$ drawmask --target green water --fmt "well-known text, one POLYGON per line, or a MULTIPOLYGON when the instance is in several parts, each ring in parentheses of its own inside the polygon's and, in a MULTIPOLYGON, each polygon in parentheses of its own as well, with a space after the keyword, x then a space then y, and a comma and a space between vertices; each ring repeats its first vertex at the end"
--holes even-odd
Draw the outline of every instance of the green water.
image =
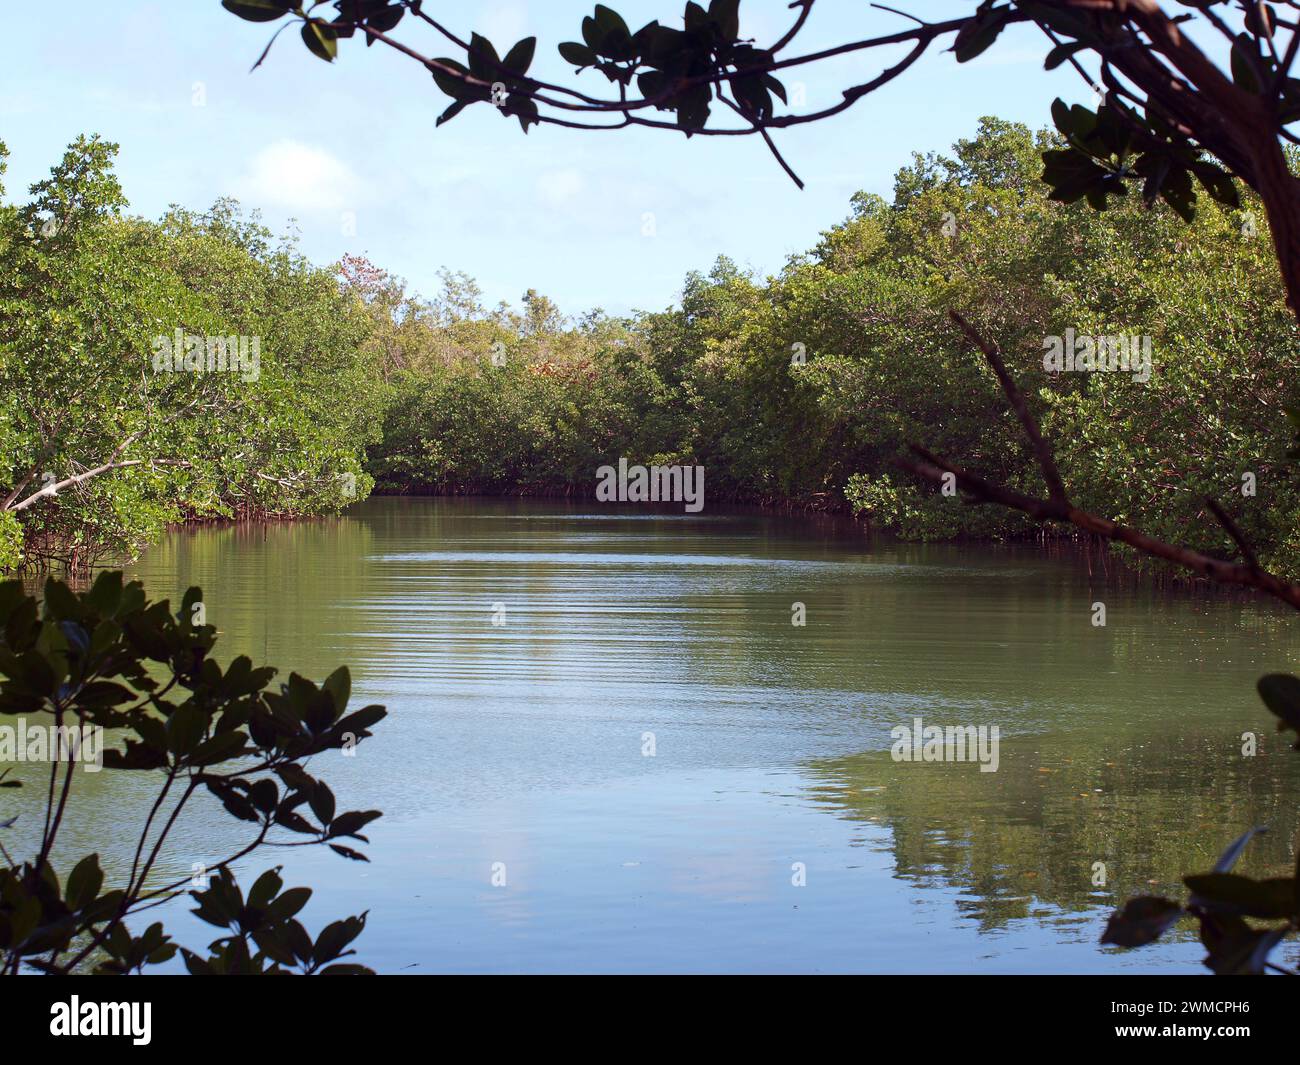
MULTIPOLYGON (((1253 823, 1272 825, 1239 866, 1246 873, 1281 875, 1292 869, 1300 770, 1253 693, 1256 676, 1300 661, 1300 630, 1287 614, 1249 600, 1160 592, 1102 574, 1076 554, 1047 557, 1037 549, 874 545, 844 525, 747 513, 689 515, 542 502, 372 499, 336 521, 176 532, 132 569, 153 595, 173 597, 198 583, 222 648, 321 678, 339 662, 352 666, 355 699, 388 704, 391 715, 353 757, 313 762, 348 808, 382 808, 365 866, 315 851, 272 851, 241 866, 244 876, 283 862, 287 881, 316 885, 307 924, 370 909, 360 957, 382 971, 1088 971, 1199 970, 1200 947, 1191 935, 1136 953, 1096 945, 1108 909, 1133 893, 1179 893, 1179 875, 1207 868, 1223 845, 1253 823), (920 716, 926 724, 999 726, 999 768, 892 760, 890 729, 920 716), (1259 734, 1259 754, 1242 756, 1245 731, 1259 734), (1093 626, 1093 603, 1106 604, 1106 626, 1093 626), (806 625, 791 625, 793 603, 804 603, 806 625)), ((66 843, 97 848, 119 863, 148 792, 142 779, 108 772, 91 779, 66 843)), ((203 808, 178 832, 167 870, 188 870, 242 837, 218 809, 203 808)), ((211 938, 177 907, 171 919, 186 942, 211 938)))

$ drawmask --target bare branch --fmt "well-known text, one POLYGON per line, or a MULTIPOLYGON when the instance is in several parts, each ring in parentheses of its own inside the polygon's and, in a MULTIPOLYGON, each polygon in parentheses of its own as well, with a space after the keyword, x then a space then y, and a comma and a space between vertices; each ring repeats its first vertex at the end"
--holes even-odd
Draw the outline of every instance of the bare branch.
POLYGON ((1253 550, 1244 534, 1234 520, 1218 502, 1212 497, 1206 496, 1206 503, 1216 518, 1228 533, 1240 551, 1243 558, 1251 567, 1259 569, 1258 561, 1253 550))
POLYGON ((1053 501, 1062 504, 1067 504, 1067 495, 1051 449, 1043 439, 1040 428, 1023 395, 1008 371, 996 345, 983 338, 965 318, 955 310, 950 310, 949 314, 970 340, 978 346, 994 371, 1009 402, 1020 421, 1033 450, 1053 501))
MULTIPOLYGON (((1300 610, 1300 584, 1262 569, 1236 524, 1213 500, 1206 500, 1246 557, 1244 565, 1219 559, 1181 545, 1172 544, 1116 522, 1079 509, 1067 502, 1062 485, 1060 497, 1037 498, 988 481, 914 443, 911 448, 918 458, 901 457, 895 461, 903 469, 927 481, 941 485, 951 480, 976 503, 992 503, 1021 512, 1038 521, 1068 524, 1098 537, 1126 544, 1142 553, 1184 567, 1214 582, 1254 588, 1300 610)), ((954 311, 951 316, 982 349, 1002 381, 1009 401, 1021 416, 1021 423, 1039 455, 1045 478, 1050 470, 1059 483, 1055 462, 1033 418, 1023 406, 1023 398, 1002 365, 996 347, 985 341, 954 311)))
POLYGON ((16 512, 26 509, 44 498, 56 496, 58 492, 113 470, 145 465, 152 466, 169 466, 188 468, 193 464, 186 460, 164 459, 141 459, 139 460, 110 461, 45 486, 19 502, 7 507, 8 512, 16 512))

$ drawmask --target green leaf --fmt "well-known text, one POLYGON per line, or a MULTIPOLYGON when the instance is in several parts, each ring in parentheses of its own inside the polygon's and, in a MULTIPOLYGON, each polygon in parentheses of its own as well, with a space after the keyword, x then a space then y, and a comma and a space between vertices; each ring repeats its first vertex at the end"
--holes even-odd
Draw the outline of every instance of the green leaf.
MULTIPOLYGON (((438 88, 445 94, 463 104, 488 97, 486 91, 479 87, 469 85, 445 70, 429 67, 431 74, 438 88)), ((453 58, 440 58, 435 61, 442 66, 462 75, 469 75, 469 69, 453 58)), ((440 121, 447 120, 455 115, 445 114, 440 121)), ((464 108, 456 108, 457 113, 464 108)))
POLYGON ((300 834, 317 834, 317 830, 303 817, 292 810, 287 810, 282 807, 276 812, 275 822, 282 826, 300 834))
POLYGON ((63 619, 79 619, 82 614, 81 604, 76 596, 65 583, 54 578, 48 578, 44 587, 45 616, 63 619))
POLYGON ((1240 918, 1235 916, 1210 914, 1201 921, 1201 939, 1209 953, 1203 963, 1217 975, 1258 975, 1263 974, 1268 955, 1287 932, 1286 927, 1262 930, 1253 929, 1240 918))
POLYGON ((309 804, 311 809, 323 826, 327 826, 334 816, 335 806, 335 798, 331 790, 323 781, 317 781, 309 796, 309 804))
POLYGON ((443 111, 435 121, 435 128, 439 127, 455 117, 468 106, 468 102, 464 101, 456 101, 443 111))
POLYGON ((631 36, 630 29, 620 14, 605 5, 597 4, 594 9, 594 20, 603 33, 619 32, 631 36))
MULTIPOLYGON (((405 8, 398 4, 391 4, 368 16, 367 23, 370 27, 380 33, 386 33, 399 23, 405 12, 405 8)), ((375 39, 367 34, 367 43, 371 45, 375 39)))
POLYGON ((1257 684, 1258 693, 1269 710, 1280 719, 1279 731, 1287 727, 1300 732, 1300 678, 1290 674, 1269 674, 1260 678, 1257 684))
POLYGON ((330 837, 351 836, 356 836, 366 825, 382 816, 381 811, 373 810, 369 811, 348 811, 333 819, 329 831, 330 837))
MULTIPOLYGON (((1193 190, 1181 187, 1171 181, 1174 176, 1172 173, 1161 188, 1161 196, 1186 222, 1191 223, 1195 218, 1195 194, 1193 190)), ((1183 171, 1184 177, 1187 171, 1183 171)))
POLYGON ((248 896, 248 906, 260 909, 265 909, 271 901, 279 892, 284 883, 279 875, 279 867, 268 870, 261 874, 250 889, 248 896))
POLYGON ((187 760, 192 766, 208 766, 237 757, 244 751, 247 739, 242 732, 232 731, 219 733, 199 744, 190 754, 187 760))
POLYGON ((338 957, 355 938, 364 930, 366 915, 362 914, 358 917, 350 917, 343 920, 334 922, 324 928, 316 940, 313 952, 313 959, 318 965, 331 961, 338 957))
POLYGON ((82 707, 93 708, 116 706, 135 700, 135 693, 124 686, 111 681, 96 681, 83 687, 77 695, 77 704, 82 707))
POLYGON ((166 724, 167 748, 174 755, 185 755, 196 748, 207 728, 208 716, 194 704, 187 703, 177 708, 168 719, 166 724))
POLYGON ((586 45, 576 42, 564 42, 557 47, 562 58, 572 64, 581 68, 594 65, 598 58, 594 50, 586 45))
POLYGON ((252 938, 257 945, 266 955, 279 964, 290 967, 297 965, 297 960, 291 948, 280 938, 284 930, 277 928, 262 928, 252 934, 252 938))
POLYGON ((1123 909, 1111 915, 1101 939, 1101 943, 1127 947, 1139 947, 1156 941, 1185 912, 1179 904, 1166 898, 1151 896, 1143 896, 1129 900, 1123 909))
POLYGON ((1089 47, 1087 43, 1082 41, 1072 41, 1056 45, 1047 55, 1044 65, 1044 70, 1053 70, 1078 52, 1089 47))
POLYGON ((323 976, 327 975, 342 976, 346 975, 355 976, 375 975, 374 971, 363 965, 351 963, 334 963, 319 971, 319 975, 323 976))
POLYGON ((143 615, 127 617, 123 622, 123 630, 128 639, 138 651, 151 659, 166 663, 171 657, 171 650, 156 621, 143 615))
POLYGON ((502 65, 514 74, 524 75, 533 61, 537 41, 536 37, 529 37, 520 41, 510 50, 502 61, 502 65))
POLYGON ((226 810, 238 819, 251 822, 260 822, 260 818, 252 803, 245 797, 234 791, 229 791, 221 795, 221 801, 226 810))
POLYGON ((222 0, 222 6, 227 10, 245 20, 256 22, 266 22, 276 20, 286 14, 291 6, 291 0, 242 0, 222 0))
POLYGON ((478 33, 472 33, 468 50, 469 70, 474 76, 487 81, 495 81, 501 77, 501 61, 493 43, 478 33))
POLYGON ((330 694, 333 698, 337 716, 342 714, 346 708, 350 695, 351 687, 350 672, 347 666, 340 666, 323 682, 322 689, 330 694))
POLYGON ((1214 164, 1202 163, 1194 166, 1193 170, 1197 178, 1214 200, 1227 207, 1236 208, 1240 206, 1240 199, 1237 188, 1230 175, 1214 164))
POLYGON ((741 79, 734 79, 731 83, 736 101, 748 116, 760 119, 766 119, 772 115, 772 102, 771 95, 761 77, 749 77, 741 79))
POLYGON ((619 14, 606 6, 597 4, 594 10, 594 16, 583 19, 582 34, 585 42, 597 55, 613 61, 622 62, 630 60, 637 54, 630 28, 619 14))
POLYGON ((121 601, 123 590, 123 575, 121 571, 107 571, 100 574, 86 598, 88 604, 101 615, 113 615, 121 601))
POLYGON ((15 947, 21 946, 36 929, 42 914, 42 906, 36 895, 27 895, 19 898, 18 902, 8 914, 9 932, 9 941, 15 947))
POLYGON ((93 853, 81 859, 68 876, 65 892, 65 898, 70 908, 75 911, 80 910, 94 901, 103 883, 104 875, 100 868, 97 853, 93 853))
POLYGON ((539 123, 539 115, 537 105, 532 99, 525 97, 512 97, 508 105, 505 109, 505 113, 516 116, 523 132, 527 134, 530 125, 535 125, 539 123))
POLYGON ((981 54, 994 43, 1007 24, 1011 12, 1008 7, 992 9, 974 16, 964 24, 957 36, 952 49, 959 63, 965 63, 981 54))
POLYGON ((282 891, 266 908, 268 917, 278 923, 289 920, 302 910, 309 900, 312 894, 311 889, 304 887, 297 887, 282 891))
POLYGON ((1256 880, 1233 873, 1211 873, 1184 877, 1184 882, 1193 893, 1190 904, 1213 912, 1273 919, 1289 918, 1295 915, 1296 894, 1295 881, 1290 877, 1256 880))
POLYGON ((347 733, 358 739, 370 734, 368 730, 377 722, 387 716, 387 711, 385 707, 380 705, 370 705, 348 715, 339 720, 334 727, 333 733, 342 739, 347 733))
POLYGON ((304 42, 309 50, 317 57, 331 63, 337 55, 337 36, 334 30, 326 24, 315 22, 308 22, 303 25, 301 33, 304 42))
POLYGON ((269 815, 275 811, 279 800, 279 792, 273 779, 263 778, 250 785, 248 793, 248 797, 253 804, 261 813, 269 815))
POLYGON ((1068 105, 1058 97, 1051 106, 1051 111, 1055 125, 1063 135, 1080 139, 1088 138, 1095 130, 1098 117, 1096 113, 1079 104, 1068 105))
POLYGON ((206 922, 218 927, 230 927, 234 925, 242 903, 238 890, 230 876, 228 869, 223 869, 210 879, 208 888, 202 892, 190 891, 190 895, 198 905, 191 912, 206 922))
POLYGON ((726 41, 735 41, 739 34, 739 0, 711 0, 708 11, 709 15, 718 26, 721 34, 726 41))

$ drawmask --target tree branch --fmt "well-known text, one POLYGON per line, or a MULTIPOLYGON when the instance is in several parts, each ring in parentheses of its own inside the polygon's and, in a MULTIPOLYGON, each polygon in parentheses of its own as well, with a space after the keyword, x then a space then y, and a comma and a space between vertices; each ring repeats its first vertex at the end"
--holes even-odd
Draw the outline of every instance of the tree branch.
MULTIPOLYGON (((1219 505, 1209 500, 1211 508, 1247 558, 1245 565, 1226 561, 1180 545, 1168 543, 1135 529, 1079 509, 1068 502, 1062 483, 1060 498, 1037 498, 988 481, 914 443, 911 448, 918 458, 899 457, 897 466, 936 485, 952 481, 976 503, 992 503, 1024 513, 1037 521, 1067 524, 1102 538, 1123 543, 1146 555, 1158 558, 1194 572, 1214 582, 1253 588, 1300 610, 1300 584, 1260 568, 1238 527, 1219 505)), ((978 334, 960 315, 952 311, 952 317, 975 342, 999 378, 1008 399, 1019 415, 1047 479, 1049 469, 1060 484, 1053 456, 1026 407, 1022 415, 1023 396, 1002 364, 997 348, 978 334)))
POLYGON ((1051 449, 1043 438, 1037 421, 1028 407, 1026 400, 1005 366, 997 346, 985 340, 959 312, 950 309, 950 317, 980 349, 997 376, 1008 401, 1019 419, 1035 454, 1052 500, 1063 505, 1067 504, 1067 495, 1051 449))
POLYGON ((60 491, 113 470, 144 465, 174 466, 188 469, 192 464, 186 460, 161 459, 110 461, 46 486, 21 501, 5 509, 16 512, 26 509, 45 497, 55 496, 60 491))

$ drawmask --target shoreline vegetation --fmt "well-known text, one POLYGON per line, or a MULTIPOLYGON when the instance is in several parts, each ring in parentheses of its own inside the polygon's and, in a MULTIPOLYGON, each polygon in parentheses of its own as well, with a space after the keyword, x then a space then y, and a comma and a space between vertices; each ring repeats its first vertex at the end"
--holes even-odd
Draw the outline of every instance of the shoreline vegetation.
POLYGON ((1076 540, 921 483, 894 463, 916 439, 1019 491, 1037 492, 1039 473, 995 382, 946 316, 955 307, 999 342, 1054 445, 1079 506, 1225 559, 1236 547, 1206 514, 1206 495, 1226 500, 1264 565, 1287 570, 1300 561, 1300 490, 1290 469, 1287 374, 1297 336, 1259 205, 1244 188, 1241 210, 1207 206, 1190 225, 1166 207, 1147 208, 1135 196, 1103 212, 1048 200, 1040 156, 1057 135, 990 118, 948 155, 918 155, 897 174, 892 199, 856 193, 848 217, 766 279, 721 256, 709 272, 687 275, 678 305, 619 318, 597 309, 572 318, 534 289, 515 307, 487 307, 473 278, 444 270, 438 295, 423 299, 381 268, 355 255, 321 268, 226 199, 204 214, 173 207, 158 223, 131 216, 112 169, 114 145, 82 136, 24 204, 0 209, 0 571, 62 567, 77 572, 135 556, 170 527, 216 521, 281 521, 335 513, 370 494, 595 499, 599 468, 620 462, 707 469, 707 502, 853 517, 866 530, 909 541, 1076 540))

